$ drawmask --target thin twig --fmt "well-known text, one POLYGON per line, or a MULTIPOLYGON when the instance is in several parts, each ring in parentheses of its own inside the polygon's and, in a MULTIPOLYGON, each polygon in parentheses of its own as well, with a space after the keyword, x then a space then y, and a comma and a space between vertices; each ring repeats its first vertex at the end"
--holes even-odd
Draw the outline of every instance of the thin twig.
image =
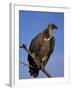
POLYGON ((29 64, 29 65, 22 61, 19 62, 29 67, 34 68, 33 66, 29 64))

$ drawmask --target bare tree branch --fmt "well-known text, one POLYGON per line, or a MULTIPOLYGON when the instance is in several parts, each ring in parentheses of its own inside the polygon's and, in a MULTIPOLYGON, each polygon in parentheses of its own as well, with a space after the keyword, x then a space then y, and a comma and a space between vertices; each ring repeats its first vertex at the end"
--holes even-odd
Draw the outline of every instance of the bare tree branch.
MULTIPOLYGON (((53 77, 44 69, 46 68, 42 65, 41 64, 39 61, 38 62, 36 58, 34 54, 33 56, 27 48, 26 47, 24 43, 23 45, 23 49, 25 49, 28 54, 32 57, 38 68, 39 69, 48 77, 53 77)), ((21 48, 22 45, 18 46, 21 48)))

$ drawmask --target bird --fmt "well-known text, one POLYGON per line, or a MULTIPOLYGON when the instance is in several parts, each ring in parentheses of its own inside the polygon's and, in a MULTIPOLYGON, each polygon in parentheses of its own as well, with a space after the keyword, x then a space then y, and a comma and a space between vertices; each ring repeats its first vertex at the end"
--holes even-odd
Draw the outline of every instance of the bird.
MULTIPOLYGON (((31 53, 31 56, 28 52, 28 58, 27 59, 29 63, 29 71, 30 75, 34 77, 35 78, 37 78, 39 74, 39 72, 41 68, 41 66, 45 67, 49 60, 49 59, 51 56, 54 50, 55 44, 54 30, 58 29, 57 25, 53 24, 54 23, 49 23, 45 29, 34 37, 31 41, 29 48, 29 52, 31 53), (32 57, 33 55, 39 63, 40 65, 40 67, 38 67, 38 66, 34 61, 32 57)), ((25 48, 26 49, 25 45, 23 44, 19 47, 21 48, 25 48)))
MULTIPOLYGON (((48 62, 50 57, 52 54, 54 50, 55 44, 55 39, 54 34, 53 34, 55 29, 58 29, 57 25, 53 24, 54 23, 50 23, 46 26, 48 27, 45 29, 33 38, 30 44, 29 49, 30 53, 36 57, 37 61, 41 63, 42 66, 46 66, 47 62, 48 62)), ((40 68, 38 68, 32 57, 28 54, 28 57, 29 65, 33 66, 35 68, 29 67, 29 71, 30 75, 36 78, 37 76, 38 78, 40 68)))

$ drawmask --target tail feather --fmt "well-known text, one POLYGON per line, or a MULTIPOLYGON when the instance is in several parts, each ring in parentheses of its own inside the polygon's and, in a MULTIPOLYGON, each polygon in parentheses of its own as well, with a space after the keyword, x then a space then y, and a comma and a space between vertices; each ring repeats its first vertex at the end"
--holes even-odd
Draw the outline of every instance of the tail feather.
MULTIPOLYGON (((29 67, 29 71, 30 75, 34 77, 38 77, 39 71, 39 69, 35 68, 33 68, 29 67)), ((33 67, 34 67, 34 66, 33 65, 33 67)))

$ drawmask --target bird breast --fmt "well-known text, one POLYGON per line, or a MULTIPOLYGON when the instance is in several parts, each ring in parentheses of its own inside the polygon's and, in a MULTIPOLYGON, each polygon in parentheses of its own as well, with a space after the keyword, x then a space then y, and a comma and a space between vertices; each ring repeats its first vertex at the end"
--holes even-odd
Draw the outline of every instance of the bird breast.
POLYGON ((44 38, 41 42, 41 46, 38 54, 40 58, 41 59, 48 55, 50 48, 50 44, 49 40, 47 40, 44 38))

